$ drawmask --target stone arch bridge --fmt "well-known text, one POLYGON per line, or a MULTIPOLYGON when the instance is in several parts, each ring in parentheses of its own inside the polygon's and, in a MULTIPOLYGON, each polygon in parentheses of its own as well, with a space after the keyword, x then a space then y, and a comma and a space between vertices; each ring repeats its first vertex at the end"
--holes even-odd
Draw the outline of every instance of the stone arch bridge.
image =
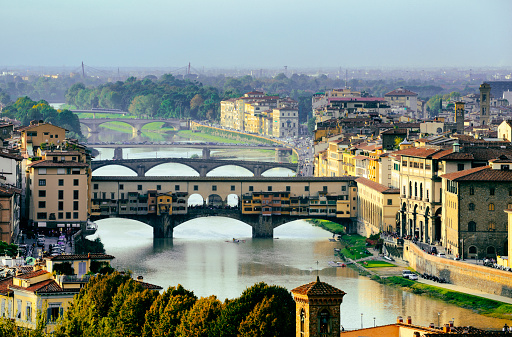
POLYGON ((92 205, 91 220, 113 217, 134 219, 145 223, 153 227, 154 238, 172 237, 175 227, 194 218, 216 216, 237 219, 251 226, 253 237, 272 237, 274 228, 291 221, 310 218, 327 219, 344 225, 348 233, 355 233, 357 218, 357 187, 354 177, 213 177, 100 177, 92 176, 92 205), (193 207, 188 205, 188 198, 197 194, 203 198, 203 205, 193 207), (165 206, 157 202, 158 196, 167 198, 172 211, 162 212, 160 207, 165 206), (236 195, 239 201, 236 207, 225 207, 229 195, 236 195), (221 201, 215 204, 205 201, 216 196, 221 201))
POLYGON ((142 129, 145 125, 156 122, 163 122, 164 125, 171 126, 178 130, 189 129, 189 120, 171 119, 137 119, 115 118, 93 118, 91 119, 79 119, 80 123, 88 128, 90 133, 99 133, 100 131, 99 126, 105 123, 112 122, 122 122, 132 127, 133 130, 133 134, 140 134, 142 131, 142 129))
POLYGON ((140 177, 144 177, 147 171, 156 166, 167 163, 177 163, 185 165, 195 170, 201 177, 205 177, 211 171, 216 168, 228 165, 233 165, 245 168, 250 171, 256 176, 259 176, 266 171, 273 168, 287 168, 295 172, 298 170, 298 165, 291 163, 259 162, 254 161, 232 160, 198 159, 186 158, 157 158, 153 159, 132 159, 110 160, 95 160, 91 162, 91 167, 92 171, 105 166, 114 165, 118 165, 129 168, 133 171, 140 177))

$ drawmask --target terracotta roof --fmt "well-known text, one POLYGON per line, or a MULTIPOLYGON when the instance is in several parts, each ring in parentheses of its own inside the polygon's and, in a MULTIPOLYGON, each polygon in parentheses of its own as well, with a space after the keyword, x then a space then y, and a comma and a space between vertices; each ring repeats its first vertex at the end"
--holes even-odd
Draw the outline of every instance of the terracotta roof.
POLYGON ((491 159, 498 158, 503 155, 508 155, 512 156, 512 149, 508 148, 493 147, 471 146, 465 146, 460 148, 459 152, 453 152, 453 148, 444 150, 432 156, 433 159, 448 160, 468 160, 483 161, 487 161, 491 159))
POLYGON ((359 155, 352 157, 357 160, 368 160, 371 158, 362 155, 359 155))
POLYGON ((9 289, 22 290, 32 292, 36 294, 43 294, 63 292, 79 292, 80 289, 76 288, 77 289, 67 289, 65 290, 60 287, 57 282, 52 279, 48 279, 31 285, 28 287, 15 286, 13 285, 9 286, 9 289))
POLYGON ((34 167, 84 167, 88 167, 88 165, 87 164, 78 162, 70 161, 54 162, 50 160, 42 160, 34 162, 31 164, 27 166, 34 167))
POLYGON ((1 280, 0 281, 0 294, 6 295, 6 294, 10 292, 9 288, 13 283, 13 276, 5 278, 1 280))
POLYGON ((99 253, 92 253, 88 254, 79 254, 59 255, 46 258, 53 261, 61 261, 76 260, 97 259, 114 259, 115 257, 111 255, 99 253))
POLYGON ((29 130, 45 125, 49 125, 63 130, 68 131, 68 130, 52 124, 50 123, 41 123, 39 124, 31 125, 17 129, 20 131, 24 131, 29 130))
POLYGON ((390 135, 397 134, 407 134, 407 129, 391 129, 381 132, 381 135, 387 135, 392 134, 390 135))
POLYGON ((378 192, 385 194, 399 194, 401 190, 397 189, 393 189, 381 184, 375 182, 366 178, 362 177, 360 177, 355 180, 358 184, 362 184, 375 190, 378 192))
POLYGON ((34 271, 24 274, 16 276, 15 277, 19 279, 28 279, 46 274, 50 274, 48 271, 44 270, 37 270, 39 271, 34 271))
POLYGON ((333 101, 346 101, 351 102, 349 101, 360 102, 383 102, 385 101, 384 98, 380 97, 330 97, 332 98, 328 98, 329 103, 330 102, 333 101))
POLYGON ((23 157, 19 155, 12 153, 8 152, 0 151, 0 157, 8 158, 13 159, 18 161, 22 161, 23 159, 23 157))
POLYGON ((164 289, 160 286, 144 282, 140 281, 138 281, 144 289, 153 290, 161 290, 164 289))
POLYGON ((400 150, 393 152, 393 155, 407 156, 423 158, 432 158, 435 153, 442 151, 441 149, 435 148, 426 148, 422 147, 420 148, 411 148, 400 150))
POLYGON ((467 170, 450 173, 440 176, 443 178, 454 181, 481 181, 504 182, 512 182, 512 171, 508 171, 493 169, 488 166, 484 166, 467 170))
POLYGON ((403 88, 399 88, 385 94, 384 96, 417 96, 418 94, 403 88))
POLYGON ((291 290, 292 293, 310 296, 323 296, 330 295, 328 296, 337 295, 342 297, 347 293, 330 285, 326 283, 320 281, 319 276, 317 276, 317 280, 313 282, 300 286, 291 290))

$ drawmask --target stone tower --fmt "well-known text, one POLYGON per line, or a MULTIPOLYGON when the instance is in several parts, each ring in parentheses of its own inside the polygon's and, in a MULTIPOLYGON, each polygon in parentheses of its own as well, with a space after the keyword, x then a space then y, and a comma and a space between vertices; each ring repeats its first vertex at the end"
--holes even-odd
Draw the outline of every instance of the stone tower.
POLYGON ((303 285, 291 290, 293 296, 296 303, 296 337, 339 337, 340 333, 340 308, 345 292, 321 281, 317 275, 317 281, 303 285))
POLYGON ((455 102, 455 119, 457 134, 463 135, 464 133, 464 107, 465 103, 463 102, 457 101, 459 102, 455 102))
POLYGON ((490 96, 491 86, 487 83, 483 83, 480 87, 480 124, 483 125, 489 125, 490 103, 490 96))

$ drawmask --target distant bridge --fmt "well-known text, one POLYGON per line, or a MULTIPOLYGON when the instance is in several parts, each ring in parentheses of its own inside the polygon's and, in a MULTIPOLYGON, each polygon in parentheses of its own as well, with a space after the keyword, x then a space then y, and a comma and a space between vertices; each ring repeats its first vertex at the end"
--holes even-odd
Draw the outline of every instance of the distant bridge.
POLYGON ((131 159, 109 160, 95 160, 91 162, 91 167, 92 171, 105 166, 114 165, 118 165, 129 168, 135 172, 138 177, 145 177, 146 172, 152 168, 162 164, 171 163, 177 163, 185 165, 193 169, 199 173, 200 177, 205 177, 211 171, 216 168, 224 166, 231 165, 242 167, 252 172, 255 177, 259 177, 266 171, 273 168, 287 168, 297 173, 298 168, 298 164, 288 163, 262 162, 256 161, 230 160, 201 159, 181 158, 156 158, 154 159, 131 159))
POLYGON ((174 127, 176 130, 189 129, 189 120, 171 119, 136 119, 114 118, 93 118, 91 119, 79 119, 80 123, 88 128, 90 133, 99 133, 100 131, 99 126, 105 123, 112 122, 122 122, 132 127, 133 130, 133 134, 140 134, 142 131, 142 129, 145 125, 156 122, 163 122, 165 125, 174 127))

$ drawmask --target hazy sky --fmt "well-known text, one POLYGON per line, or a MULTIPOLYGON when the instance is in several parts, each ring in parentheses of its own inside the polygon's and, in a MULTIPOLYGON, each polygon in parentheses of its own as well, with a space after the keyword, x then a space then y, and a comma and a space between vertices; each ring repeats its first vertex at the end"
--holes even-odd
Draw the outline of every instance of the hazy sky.
POLYGON ((290 67, 419 67, 442 66, 471 67, 512 66, 512 0, 264 0, 254 1, 232 0, 40 0, 0 0, 0 65, 78 66, 82 61, 89 66, 151 66, 170 67, 185 66, 190 61, 193 67, 290 67))

